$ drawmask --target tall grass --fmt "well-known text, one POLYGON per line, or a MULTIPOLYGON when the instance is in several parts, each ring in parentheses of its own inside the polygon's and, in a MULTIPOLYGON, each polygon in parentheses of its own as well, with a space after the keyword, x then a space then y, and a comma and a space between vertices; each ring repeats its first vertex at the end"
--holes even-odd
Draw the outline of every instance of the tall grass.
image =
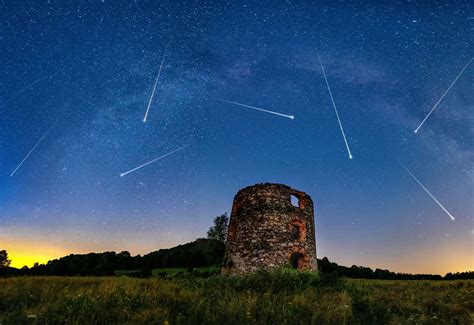
POLYGON ((43 324, 67 323, 72 324, 148 323, 163 324, 243 324, 261 323, 270 324, 367 324, 432 323, 472 324, 474 312, 474 281, 435 282, 421 281, 342 280, 334 276, 280 270, 273 272, 260 271, 254 274, 240 277, 218 276, 207 278, 184 277, 169 279, 139 279, 123 277, 115 278, 55 277, 32 277, 0 279, 0 324, 38 323, 43 324))

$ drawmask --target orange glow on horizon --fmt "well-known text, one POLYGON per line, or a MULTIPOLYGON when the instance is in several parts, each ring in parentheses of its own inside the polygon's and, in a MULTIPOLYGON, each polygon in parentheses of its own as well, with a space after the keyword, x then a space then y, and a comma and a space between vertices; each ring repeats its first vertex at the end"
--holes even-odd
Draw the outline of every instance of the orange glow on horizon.
POLYGON ((9 258, 11 261, 11 266, 16 268, 20 268, 24 266, 32 267, 37 261, 40 264, 44 264, 51 260, 64 256, 69 254, 69 252, 62 248, 48 245, 43 244, 45 243, 31 242, 30 243, 20 242, 22 243, 9 241, 8 244, 1 248, 7 250, 9 258))
MULTIPOLYGON (((138 241, 134 238, 120 242, 114 242, 108 238, 102 238, 101 242, 89 240, 88 241, 68 240, 63 237, 51 240, 32 231, 20 230, 16 235, 11 232, 5 236, 0 236, 0 250, 5 249, 11 262, 11 267, 20 268, 24 266, 32 267, 35 263, 44 264, 51 260, 57 259, 72 254, 76 254, 99 253, 107 251, 113 251, 117 252, 124 251, 128 251, 133 255, 140 254, 144 254, 164 248, 177 246, 180 242, 171 242, 166 245, 155 245, 151 242, 145 241, 138 241), (126 245, 126 242, 133 242, 134 246, 126 245), (28 232, 28 236, 23 234, 28 232)), ((184 242, 193 241, 191 240, 184 240, 184 242)))

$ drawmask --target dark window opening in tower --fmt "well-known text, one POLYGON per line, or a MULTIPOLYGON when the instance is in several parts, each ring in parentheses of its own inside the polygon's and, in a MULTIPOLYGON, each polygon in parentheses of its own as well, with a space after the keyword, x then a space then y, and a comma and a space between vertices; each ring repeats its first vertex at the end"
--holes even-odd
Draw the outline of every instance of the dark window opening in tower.
POLYGON ((300 268, 302 263, 303 257, 304 256, 300 253, 296 253, 291 254, 290 259, 290 264, 292 268, 296 269, 300 268))
POLYGON ((299 207, 300 205, 299 198, 297 196, 293 195, 291 195, 291 204, 296 207, 299 207))
POLYGON ((290 239, 294 241, 297 240, 301 242, 304 242, 306 238, 306 225, 304 221, 297 217, 294 217, 291 221, 288 228, 289 234, 290 239))
POLYGON ((299 225, 295 224, 292 224, 291 227, 291 239, 294 240, 299 240, 300 238, 300 233, 301 233, 299 225))

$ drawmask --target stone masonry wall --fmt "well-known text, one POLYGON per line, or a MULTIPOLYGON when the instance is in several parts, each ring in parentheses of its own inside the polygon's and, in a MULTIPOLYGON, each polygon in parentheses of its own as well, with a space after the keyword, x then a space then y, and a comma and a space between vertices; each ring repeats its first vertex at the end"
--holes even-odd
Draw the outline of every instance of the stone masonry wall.
POLYGON ((298 269, 317 270, 315 236, 313 203, 309 195, 281 184, 265 183, 247 187, 239 191, 234 199, 230 220, 226 245, 226 252, 223 271, 232 274, 239 274, 254 271, 261 268, 273 268, 281 266, 290 265, 298 269), (299 199, 298 207, 292 205, 291 200, 292 195, 299 199))

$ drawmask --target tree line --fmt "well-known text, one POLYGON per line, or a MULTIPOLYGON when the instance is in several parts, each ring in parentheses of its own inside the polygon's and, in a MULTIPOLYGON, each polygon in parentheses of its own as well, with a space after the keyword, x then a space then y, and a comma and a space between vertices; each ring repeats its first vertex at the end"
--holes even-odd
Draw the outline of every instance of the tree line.
POLYGON ((467 279, 474 279, 474 272, 472 271, 453 273, 448 273, 444 276, 433 274, 422 274, 396 273, 388 270, 376 268, 375 271, 368 267, 352 265, 351 267, 343 266, 330 261, 326 256, 320 260, 318 259, 318 270, 325 273, 336 273, 341 276, 351 278, 375 279, 396 280, 444 280, 467 279))
POLYGON ((40 264, 36 263, 32 268, 24 267, 20 269, 16 269, 5 266, 0 269, 0 274, 15 275, 44 275, 67 276, 109 276, 114 275, 116 270, 130 270, 141 271, 141 275, 151 275, 151 270, 155 268, 167 268, 182 267, 191 268, 203 266, 219 265, 223 259, 225 245, 221 242, 213 239, 198 239, 192 242, 167 249, 161 249, 142 256, 140 255, 133 256, 127 251, 123 251, 119 253, 113 252, 94 253, 84 254, 71 254, 67 256, 52 260, 45 264, 40 264))
MULTIPOLYGON (((151 270, 156 268, 179 267, 192 268, 204 266, 221 265, 224 255, 225 246, 223 242, 213 239, 202 239, 168 249, 163 249, 141 256, 132 256, 128 251, 81 254, 73 254, 41 264, 36 263, 32 268, 24 267, 20 269, 10 268, 6 263, 0 266, 0 275, 43 275, 66 276, 113 276, 117 270, 131 270, 138 271, 139 276, 151 276, 151 270)), ((374 270, 368 267, 354 265, 350 267, 339 265, 325 257, 318 260, 318 268, 319 272, 336 274, 341 277, 371 279, 396 280, 439 280, 474 279, 474 272, 448 273, 444 277, 440 275, 426 274, 395 273, 388 270, 378 269, 374 270)), ((8 257, 6 251, 0 251, 0 260, 7 261, 8 257)))
MULTIPOLYGON (((0 250, 0 275, 44 275, 67 276, 113 276, 117 270, 131 270, 138 271, 140 276, 150 276, 152 269, 161 268, 176 268, 180 267, 191 268, 216 265, 221 265, 224 257, 228 220, 227 213, 214 218, 214 225, 209 229, 207 239, 201 238, 189 243, 166 249, 161 249, 142 256, 140 255, 132 256, 128 251, 81 254, 73 254, 41 264, 36 263, 32 268, 25 267, 18 269, 9 267, 11 262, 5 250, 0 250)), ((429 274, 419 274, 397 273, 382 269, 373 270, 369 267, 357 266, 346 267, 330 261, 327 257, 318 260, 318 271, 325 273, 330 273, 349 278, 380 279, 407 280, 431 280, 474 279, 474 272, 449 273, 444 276, 429 274)))

